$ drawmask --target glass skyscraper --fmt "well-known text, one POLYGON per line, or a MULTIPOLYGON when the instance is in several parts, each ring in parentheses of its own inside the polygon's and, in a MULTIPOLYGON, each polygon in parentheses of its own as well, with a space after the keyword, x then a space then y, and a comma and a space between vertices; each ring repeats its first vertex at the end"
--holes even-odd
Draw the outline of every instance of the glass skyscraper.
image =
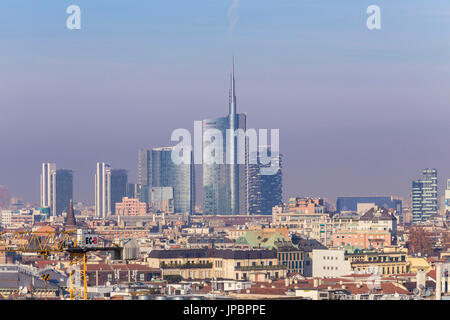
POLYGON ((412 182, 412 209, 413 223, 417 223, 426 221, 432 216, 437 215, 438 211, 438 192, 437 169, 424 169, 422 179, 416 180, 412 182))
POLYGON ((229 101, 229 112, 227 116, 213 119, 202 120, 203 138, 203 210, 204 214, 247 214, 247 175, 246 168, 247 158, 247 139, 245 138, 242 146, 239 145, 239 139, 235 136, 227 146, 226 129, 241 129, 246 130, 246 114, 236 114, 236 99, 235 86, 234 61, 231 76, 231 83, 229 101), (207 132, 215 132, 222 134, 223 153, 218 155, 213 151, 208 148, 214 141, 207 132), (238 149, 245 151, 245 163, 238 165, 238 149), (232 159, 234 164, 227 164, 227 160, 232 159), (222 163, 217 163, 212 160, 221 159, 222 163))
POLYGON ((262 149, 272 161, 268 164, 262 164, 258 157, 258 152, 253 152, 249 154, 248 175, 248 210, 250 215, 258 215, 262 214, 271 215, 273 206, 282 205, 282 183, 281 156, 277 153, 271 153, 270 148, 267 147, 262 149), (270 175, 261 174, 261 169, 265 167, 270 167, 271 165, 278 167, 277 173, 270 175))
POLYGON ((173 147, 164 147, 162 148, 155 148, 151 150, 140 150, 138 154, 138 184, 142 185, 141 196, 141 200, 150 203, 149 193, 152 187, 173 187, 174 213, 192 213, 195 206, 195 174, 194 165, 191 152, 191 164, 182 164, 178 165, 173 162, 171 156, 173 147))
POLYGON ((64 212, 68 213, 70 201, 73 200, 73 171, 66 169, 60 169, 56 171, 56 215, 60 215, 64 212))
POLYGON ((123 169, 111 169, 111 175, 110 179, 111 183, 111 213, 115 215, 115 204, 122 201, 123 197, 127 197, 128 185, 128 175, 127 170, 123 169))
POLYGON ((337 197, 336 206, 336 212, 340 213, 343 211, 352 211, 356 212, 358 209, 358 205, 365 204, 370 204, 387 209, 392 209, 396 210, 398 214, 402 214, 402 201, 391 196, 351 196, 349 197, 337 197))

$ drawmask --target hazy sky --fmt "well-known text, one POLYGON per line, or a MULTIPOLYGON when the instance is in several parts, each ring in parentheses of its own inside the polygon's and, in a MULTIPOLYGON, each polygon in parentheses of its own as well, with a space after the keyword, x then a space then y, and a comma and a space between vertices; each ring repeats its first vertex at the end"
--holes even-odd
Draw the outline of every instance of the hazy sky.
POLYGON ((149 1, 126 0, 1 0, 0 5, 0 183, 9 186, 10 194, 38 203, 40 162, 56 162, 59 168, 72 168, 75 172, 75 200, 93 203, 94 173, 96 161, 108 161, 115 168, 129 169, 131 183, 136 180, 137 149, 173 145, 169 137, 175 128, 193 129, 193 121, 226 115, 228 106, 229 71, 232 53, 236 55, 238 111, 248 113, 248 128, 280 128, 281 151, 284 155, 284 196, 321 196, 333 199, 339 195, 409 195, 412 180, 420 177, 423 167, 437 168, 442 192, 450 170, 450 3, 446 0, 239 0, 183 0, 149 1), (373 3, 381 7, 381 30, 369 31, 366 27, 366 8, 373 3), (72 4, 81 6, 81 30, 68 30, 65 23, 68 16, 65 9, 72 4))

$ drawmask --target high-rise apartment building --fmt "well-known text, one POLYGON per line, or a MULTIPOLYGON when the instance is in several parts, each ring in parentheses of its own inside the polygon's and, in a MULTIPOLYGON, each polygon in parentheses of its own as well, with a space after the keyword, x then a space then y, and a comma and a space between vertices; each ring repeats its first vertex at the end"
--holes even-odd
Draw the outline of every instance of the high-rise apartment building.
POLYGON ((95 185, 95 216, 98 218, 108 218, 111 214, 111 165, 108 163, 100 162, 96 164, 95 185))
POLYGON ((40 188, 40 203, 41 207, 46 207, 50 208, 50 212, 51 216, 56 216, 56 163, 42 163, 42 169, 40 179, 41 183, 40 188))
POLYGON ((248 210, 249 214, 263 214, 272 215, 272 207, 282 205, 282 183, 281 160, 281 155, 271 152, 269 147, 259 149, 263 152, 265 152, 267 157, 271 159, 270 163, 264 164, 260 161, 261 157, 258 157, 258 152, 254 152, 249 154, 248 175, 248 210), (268 175, 262 174, 261 169, 270 167, 271 165, 279 168, 275 174, 268 175))
POLYGON ((241 141, 235 134, 233 139, 227 139, 227 129, 234 130, 241 129, 246 131, 246 114, 236 114, 236 96, 235 85, 234 62, 233 63, 231 75, 231 80, 229 100, 229 111, 227 116, 219 118, 202 120, 203 128, 203 211, 206 214, 224 214, 229 215, 242 214, 246 214, 248 209, 247 204, 247 144, 246 138, 241 141), (211 150, 210 146, 213 142, 214 138, 208 134, 220 133, 222 137, 222 150, 221 154, 217 155, 215 150, 211 150), (244 163, 239 159, 244 155, 244 163))
POLYGON ((73 200, 73 171, 68 169, 60 169, 56 171, 56 215, 60 215, 64 212, 68 213, 70 206, 70 201, 73 200))
POLYGON ((424 169, 422 179, 416 180, 412 182, 412 211, 413 223, 423 222, 428 220, 432 216, 437 215, 438 211, 438 194, 437 169, 424 169))
POLYGON ((173 147, 165 147, 161 148, 154 148, 150 150, 140 150, 138 157, 138 184, 142 184, 140 200, 151 204, 149 193, 152 192, 152 187, 169 187, 173 188, 173 204, 175 213, 192 213, 195 206, 195 172, 191 154, 191 164, 175 164, 172 160, 171 156, 173 147))

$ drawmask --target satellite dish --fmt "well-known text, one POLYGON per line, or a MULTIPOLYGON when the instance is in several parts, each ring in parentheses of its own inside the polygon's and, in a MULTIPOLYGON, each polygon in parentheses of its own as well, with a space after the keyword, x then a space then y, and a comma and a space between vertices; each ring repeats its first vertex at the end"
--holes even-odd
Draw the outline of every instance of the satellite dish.
POLYGON ((425 288, 426 287, 422 284, 420 284, 419 287, 419 289, 424 290, 425 288))
POLYGON ((431 295, 431 294, 430 290, 426 290, 426 293, 425 294, 427 297, 431 295))
POLYGON ((419 289, 417 288, 416 287, 413 291, 414 294, 417 295, 420 293, 419 289))

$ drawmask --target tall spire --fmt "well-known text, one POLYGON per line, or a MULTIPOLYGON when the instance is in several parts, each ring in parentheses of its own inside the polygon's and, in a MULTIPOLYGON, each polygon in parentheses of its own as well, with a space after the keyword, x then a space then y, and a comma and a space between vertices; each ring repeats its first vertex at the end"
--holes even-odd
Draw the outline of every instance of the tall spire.
POLYGON ((233 54, 232 61, 232 69, 230 77, 230 87, 229 106, 229 114, 236 114, 236 100, 235 81, 235 71, 234 60, 234 56, 233 54))
POLYGON ((73 202, 71 198, 70 201, 69 206, 66 218, 65 228, 66 232, 68 229, 76 229, 77 227, 76 221, 73 208, 73 202))

